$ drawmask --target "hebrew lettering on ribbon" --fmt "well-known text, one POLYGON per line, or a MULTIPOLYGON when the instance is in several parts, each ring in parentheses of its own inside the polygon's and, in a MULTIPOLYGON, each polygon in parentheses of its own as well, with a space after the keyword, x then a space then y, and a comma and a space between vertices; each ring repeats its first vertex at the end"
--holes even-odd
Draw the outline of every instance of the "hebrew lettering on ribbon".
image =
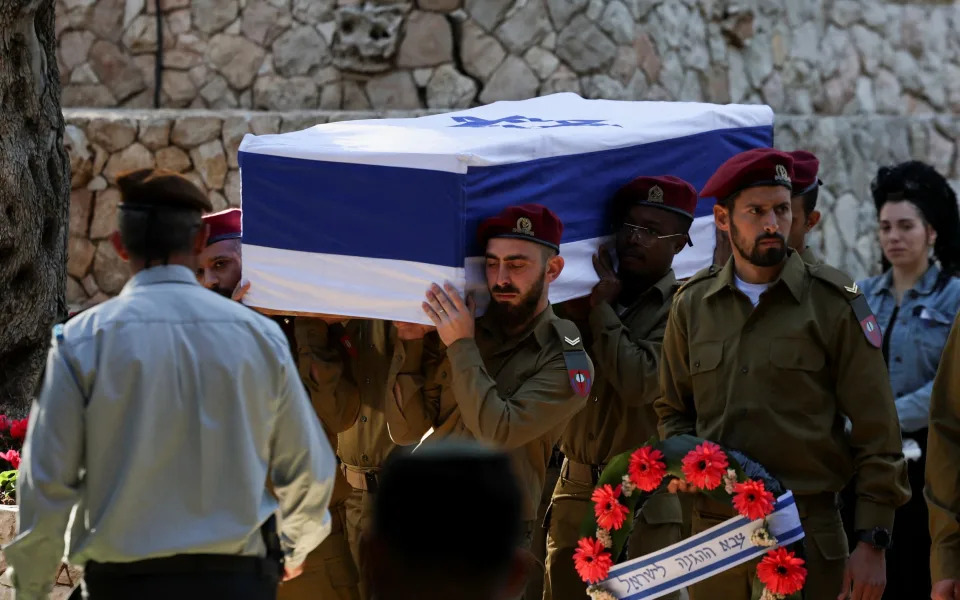
POLYGON ((618 582, 628 584, 628 594, 634 591, 634 587, 638 591, 644 588, 644 586, 656 582, 658 578, 663 579, 667 577, 667 570, 661 565, 655 563, 644 569, 634 574, 625 579, 624 577, 618 577, 618 582))
POLYGON ((735 549, 741 549, 746 541, 746 537, 744 533, 737 533, 729 538, 719 541, 722 552, 728 552, 735 549))

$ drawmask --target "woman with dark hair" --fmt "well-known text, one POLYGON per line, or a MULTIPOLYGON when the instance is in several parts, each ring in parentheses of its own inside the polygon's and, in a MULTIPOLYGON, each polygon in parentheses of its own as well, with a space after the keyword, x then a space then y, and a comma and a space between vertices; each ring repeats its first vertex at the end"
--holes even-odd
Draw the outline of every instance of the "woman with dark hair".
POLYGON ((956 195, 947 182, 933 167, 918 161, 880 168, 871 188, 878 215, 883 274, 859 282, 883 332, 883 352, 888 368, 902 432, 912 494, 911 500, 896 513, 891 547, 887 555, 887 584, 883 599, 928 598, 931 586, 929 566, 930 544, 927 510, 923 495, 926 442, 932 386, 949 332, 960 306, 960 225, 956 195))

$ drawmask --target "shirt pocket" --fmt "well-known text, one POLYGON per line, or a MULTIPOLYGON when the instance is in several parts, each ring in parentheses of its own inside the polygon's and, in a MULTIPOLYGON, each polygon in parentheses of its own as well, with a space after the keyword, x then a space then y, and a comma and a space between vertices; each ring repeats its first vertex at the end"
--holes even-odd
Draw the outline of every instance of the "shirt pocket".
POLYGON ((722 406, 716 400, 720 394, 721 386, 720 375, 722 371, 720 367, 723 357, 723 341, 713 341, 693 344, 690 350, 690 373, 697 413, 700 418, 705 418, 714 416, 722 410, 722 406), (710 402, 704 402, 704 399, 714 399, 710 402))
POLYGON ((791 390, 791 397, 796 400, 798 407, 808 408, 818 406, 822 398, 816 383, 826 364, 826 357, 822 348, 808 338, 774 338, 770 351, 770 362, 773 368, 771 375, 778 390, 791 390))
POLYGON ((920 344, 926 354, 925 359, 930 359, 931 364, 937 365, 954 320, 954 315, 950 315, 936 308, 925 306, 921 306, 916 309, 918 328, 917 335, 920 339, 920 344))

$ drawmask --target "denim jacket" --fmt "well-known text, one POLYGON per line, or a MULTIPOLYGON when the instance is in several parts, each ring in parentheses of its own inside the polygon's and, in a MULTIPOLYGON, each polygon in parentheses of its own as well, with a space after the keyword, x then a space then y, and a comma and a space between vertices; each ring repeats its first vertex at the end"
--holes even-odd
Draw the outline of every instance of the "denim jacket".
MULTIPOLYGON (((935 290, 941 269, 934 263, 910 291, 904 294, 889 344, 889 373, 902 432, 913 432, 928 427, 930 396, 944 346, 954 320, 960 308, 960 278, 952 277, 935 290)), ((858 283, 878 321, 882 334, 886 336, 896 304, 891 273, 889 269, 881 275, 864 280, 858 283)))

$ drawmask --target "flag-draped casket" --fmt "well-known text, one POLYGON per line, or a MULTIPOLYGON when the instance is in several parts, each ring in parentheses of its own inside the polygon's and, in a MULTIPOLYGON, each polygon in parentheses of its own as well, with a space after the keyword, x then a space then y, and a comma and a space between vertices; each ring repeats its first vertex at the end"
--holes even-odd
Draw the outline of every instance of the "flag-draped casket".
MULTIPOLYGON (((244 277, 253 283, 246 303, 278 312, 328 314, 426 322, 419 306, 429 282, 451 281, 460 289, 475 290, 483 305, 482 254, 475 235, 478 223, 509 205, 534 202, 549 206, 565 223, 561 251, 567 263, 559 280, 550 287, 553 303, 588 294, 597 279, 590 257, 612 230, 608 215, 609 200, 618 187, 638 176, 672 174, 700 189, 718 165, 735 153, 754 147, 772 145, 773 113, 767 106, 585 100, 574 94, 558 94, 519 102, 503 102, 459 112, 406 119, 383 119, 324 124, 293 133, 244 137, 239 154, 242 188, 244 277)), ((715 241, 712 213, 713 199, 700 199, 692 229, 693 246, 685 249, 674 262, 679 278, 711 264, 715 241)))

